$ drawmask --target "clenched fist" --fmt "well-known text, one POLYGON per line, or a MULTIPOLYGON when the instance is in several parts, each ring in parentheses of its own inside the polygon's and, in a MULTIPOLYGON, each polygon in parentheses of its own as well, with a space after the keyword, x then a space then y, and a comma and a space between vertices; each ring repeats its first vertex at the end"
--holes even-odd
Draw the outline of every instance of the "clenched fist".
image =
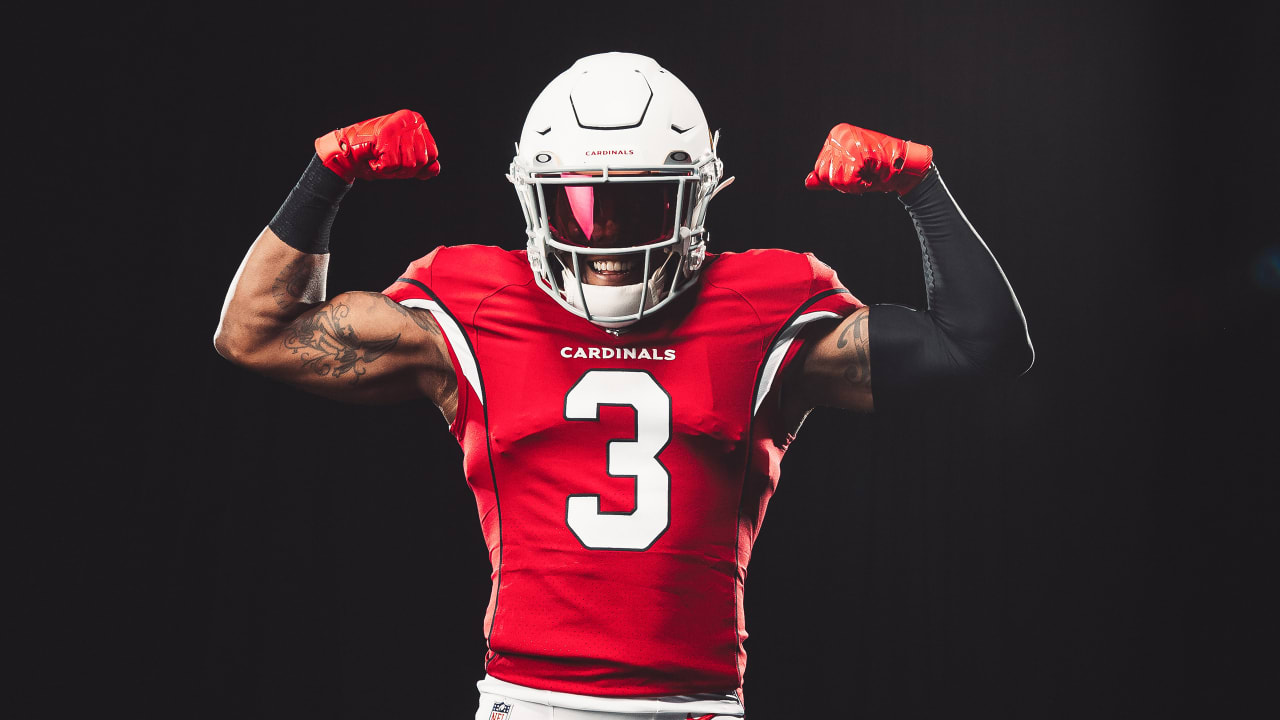
POLYGON ((324 165, 349 183, 356 179, 426 179, 436 176, 440 170, 436 143, 420 114, 404 109, 333 131, 316 139, 314 148, 324 165))
POLYGON ((891 191, 903 195, 916 187, 926 174, 932 162, 932 150, 930 146, 906 141, 841 122, 831 130, 815 162, 814 169, 806 178, 805 185, 808 189, 833 188, 842 192, 854 194, 891 191))

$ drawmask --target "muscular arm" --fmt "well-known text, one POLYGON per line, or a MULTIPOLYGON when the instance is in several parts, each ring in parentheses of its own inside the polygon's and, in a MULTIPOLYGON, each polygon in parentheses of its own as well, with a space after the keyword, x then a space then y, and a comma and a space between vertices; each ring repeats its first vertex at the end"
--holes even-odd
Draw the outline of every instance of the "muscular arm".
POLYGON ((311 392, 344 401, 362 403, 389 403, 420 397, 432 399, 451 422, 456 409, 457 384, 441 332, 427 311, 405 308, 380 293, 350 292, 325 300, 329 234, 340 201, 356 180, 431 178, 439 172, 436 145, 420 114, 402 110, 331 132, 315 140, 316 155, 276 215, 253 244, 230 286, 214 341, 217 352, 237 364, 311 392))
POLYGON ((914 222, 923 253, 928 308, 922 312, 896 305, 877 305, 861 309, 812 341, 789 381, 797 402, 865 411, 911 403, 949 384, 1015 377, 1029 369, 1034 356, 1020 306, 998 263, 964 216, 933 167, 920 185, 902 198, 914 222))
POLYGON ((328 255, 304 253, 284 243, 271 228, 265 228, 252 246, 229 290, 214 341, 218 352, 236 364, 317 394, 339 400, 360 403, 391 403, 419 397, 431 398, 450 421, 456 408, 456 382, 440 330, 425 310, 405 308, 380 293, 348 292, 324 301, 328 255))

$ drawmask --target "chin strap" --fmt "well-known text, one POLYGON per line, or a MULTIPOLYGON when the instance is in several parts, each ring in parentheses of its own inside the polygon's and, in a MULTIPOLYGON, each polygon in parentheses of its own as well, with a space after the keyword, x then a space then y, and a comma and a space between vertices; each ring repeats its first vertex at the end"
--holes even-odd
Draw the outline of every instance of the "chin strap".
MULTIPOLYGON (((562 286, 564 298, 572 307, 589 312, 593 318, 635 315, 639 311, 641 295, 646 283, 638 283, 621 286, 609 286, 585 284, 580 286, 578 280, 568 268, 562 268, 562 286), (580 289, 588 307, 581 307, 580 289)), ((665 282, 667 262, 663 262, 648 283, 648 289, 645 293, 645 311, 658 303, 658 292, 665 282)), ((622 327, 634 323, 634 319, 612 322, 595 319, 591 321, 605 327, 622 327)))
POLYGON ((724 189, 733 183, 737 176, 731 176, 718 184, 714 189, 703 201, 704 204, 708 203, 724 189))

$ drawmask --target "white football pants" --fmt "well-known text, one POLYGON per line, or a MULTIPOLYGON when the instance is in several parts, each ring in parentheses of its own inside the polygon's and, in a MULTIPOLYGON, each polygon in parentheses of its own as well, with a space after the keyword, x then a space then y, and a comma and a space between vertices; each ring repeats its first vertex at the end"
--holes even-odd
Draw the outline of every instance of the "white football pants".
POLYGON ((566 708, 514 699, 482 692, 474 720, 689 720, 689 718, 705 718, 717 720, 743 720, 743 716, 717 715, 702 716, 684 712, 661 712, 623 713, 566 708))
POLYGON ((477 684, 481 696, 474 720, 688 720, 692 719, 743 720, 742 707, 734 695, 720 695, 676 696, 660 698, 605 698, 539 690, 509 683, 487 676, 477 684))

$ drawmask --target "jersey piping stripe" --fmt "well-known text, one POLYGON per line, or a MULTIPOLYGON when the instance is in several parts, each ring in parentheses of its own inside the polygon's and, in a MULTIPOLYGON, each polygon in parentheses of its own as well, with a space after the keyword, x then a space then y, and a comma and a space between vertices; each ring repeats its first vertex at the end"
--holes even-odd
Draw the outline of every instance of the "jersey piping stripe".
POLYGON ((458 322, 435 294, 424 284, 414 279, 401 277, 398 281, 413 285, 431 298, 414 300, 420 303, 437 318, 447 318, 449 322, 441 325, 454 348, 455 355, 464 368, 464 376, 471 383, 480 402, 484 420, 486 451, 494 495, 494 501, 498 519, 499 557, 497 569, 496 590, 493 597, 493 613, 486 637, 487 652, 485 662, 486 670, 493 657, 491 637, 497 624, 498 605, 505 552, 502 527, 502 512, 496 472, 494 465, 487 405, 484 401, 483 383, 470 341, 458 322), (450 329, 456 332, 460 343, 454 343, 455 336, 450 334, 450 329), (474 376, 465 373, 468 362, 474 376))
POLYGON ((459 363, 461 371, 475 392, 481 404, 485 404, 484 390, 480 379, 478 366, 468 340, 461 328, 440 304, 432 300, 411 298, 400 301, 400 305, 428 310, 440 326, 453 349, 459 363))
MULTIPOLYGON (((848 290, 843 288, 832 288, 810 298, 799 307, 782 327, 769 346, 771 350, 766 357, 772 357, 772 348, 778 344, 779 340, 786 330, 813 305, 828 297, 841 293, 850 294, 848 290)), ((748 447, 746 461, 740 485, 734 546, 736 550, 740 545, 742 506, 742 494, 745 490, 746 484, 751 471, 751 455, 748 447)), ((736 643, 734 663, 738 670, 739 689, 744 679, 740 662, 743 649, 742 641, 739 636, 736 643)), ((741 619, 742 608, 738 603, 738 586, 741 581, 739 574, 735 572, 734 584, 735 606, 735 613, 738 617, 735 623, 735 636, 741 619)), ((753 397, 763 397, 764 393, 759 390, 764 378, 765 368, 763 364, 757 375, 753 397)), ((753 411, 748 424, 746 438, 753 437, 757 404, 753 404, 753 411)))
POLYGON ((785 328, 775 341, 774 345, 767 358, 753 405, 753 415, 758 412, 760 405, 768 394, 778 371, 792 343, 804 326, 813 321, 829 318, 839 318, 839 314, 829 311, 818 311, 801 315, 785 328))

